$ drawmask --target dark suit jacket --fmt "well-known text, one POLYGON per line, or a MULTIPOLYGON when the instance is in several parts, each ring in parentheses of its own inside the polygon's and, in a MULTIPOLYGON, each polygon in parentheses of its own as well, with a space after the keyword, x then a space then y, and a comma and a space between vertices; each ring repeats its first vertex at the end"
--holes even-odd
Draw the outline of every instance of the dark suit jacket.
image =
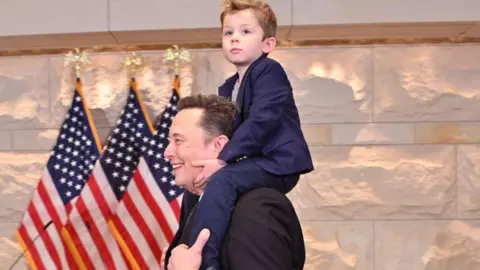
MULTIPOLYGON (((305 248, 301 226, 294 209, 292 205, 286 196, 272 189, 262 188, 246 193, 240 197, 235 206, 230 224, 220 252, 221 270, 282 270, 303 269, 305 258, 305 248)), ((199 197, 186 192, 183 199, 180 225, 166 256, 166 266, 174 247, 185 242, 189 235, 190 221, 186 222, 192 209, 199 197)))
MULTIPOLYGON (((299 115, 294 99, 292 89, 286 73, 283 68, 278 62, 263 55, 249 66, 241 82, 237 98, 239 105, 239 113, 234 123, 234 135, 219 155, 219 159, 223 160, 227 163, 232 163, 244 156, 250 158, 263 169, 274 174, 283 175, 307 173, 313 170, 313 164, 309 150, 301 129, 299 115)), ((227 79, 219 89, 219 95, 230 98, 235 84, 238 79, 238 73, 227 79)))

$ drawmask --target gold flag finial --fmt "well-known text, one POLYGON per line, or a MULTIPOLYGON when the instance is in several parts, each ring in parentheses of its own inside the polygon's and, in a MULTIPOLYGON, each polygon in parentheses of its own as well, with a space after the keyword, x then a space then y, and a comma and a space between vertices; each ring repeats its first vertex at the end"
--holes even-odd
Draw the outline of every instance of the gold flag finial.
POLYGON ((167 63, 168 62, 173 61, 175 70, 175 74, 178 75, 180 70, 180 66, 182 62, 190 62, 192 58, 191 57, 191 53, 184 49, 180 49, 178 45, 173 45, 174 49, 170 48, 166 50, 164 54, 163 63, 167 63))
POLYGON ((90 62, 85 52, 80 52, 80 49, 76 48, 75 47, 75 52, 69 51, 67 55, 66 54, 65 64, 68 65, 73 62, 74 63, 75 63, 74 69, 75 67, 76 77, 80 79, 81 73, 81 65, 85 63, 90 63, 90 62))
POLYGON ((126 56, 124 60, 122 62, 122 67, 125 68, 129 68, 129 72, 131 77, 135 77, 135 74, 139 67, 143 65, 144 63, 144 61, 142 57, 135 54, 137 53, 133 52, 132 52, 131 56, 126 56))

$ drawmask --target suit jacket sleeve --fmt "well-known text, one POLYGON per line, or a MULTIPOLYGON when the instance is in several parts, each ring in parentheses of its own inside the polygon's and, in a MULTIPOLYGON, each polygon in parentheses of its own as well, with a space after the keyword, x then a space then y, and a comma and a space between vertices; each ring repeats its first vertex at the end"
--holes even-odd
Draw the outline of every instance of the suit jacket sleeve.
POLYGON ((280 64, 270 61, 256 67, 252 72, 253 101, 250 109, 249 116, 239 127, 234 133, 231 139, 221 152, 218 158, 228 163, 232 163, 238 158, 244 156, 254 156, 261 153, 263 146, 269 138, 272 131, 282 117, 282 113, 285 109, 287 103, 293 99, 292 89, 287 76, 280 64))
POLYGON ((282 270, 303 269, 303 263, 305 259, 305 252, 302 231, 297 217, 293 208, 287 199, 277 199, 280 194, 273 196, 258 193, 252 198, 238 203, 235 208, 230 225, 230 228, 226 237, 224 258, 229 270, 255 269, 270 270, 282 270))

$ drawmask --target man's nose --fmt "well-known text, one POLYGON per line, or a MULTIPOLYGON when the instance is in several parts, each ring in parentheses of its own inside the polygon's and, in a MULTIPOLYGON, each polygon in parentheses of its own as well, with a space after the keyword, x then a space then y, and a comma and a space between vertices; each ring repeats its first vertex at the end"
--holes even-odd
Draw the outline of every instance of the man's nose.
POLYGON ((173 147, 171 142, 170 141, 166 148, 164 154, 167 159, 171 160, 174 156, 173 151, 173 147))

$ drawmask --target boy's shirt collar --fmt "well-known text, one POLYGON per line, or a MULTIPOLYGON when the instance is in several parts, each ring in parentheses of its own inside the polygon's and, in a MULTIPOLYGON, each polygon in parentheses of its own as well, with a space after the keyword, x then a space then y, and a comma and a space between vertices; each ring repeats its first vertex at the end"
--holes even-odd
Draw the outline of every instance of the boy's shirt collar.
MULTIPOLYGON (((238 81, 239 77, 239 75, 237 71, 235 74, 234 74, 226 80, 224 84, 219 87, 219 94, 225 96, 231 96, 233 90, 236 82, 238 81)), ((251 66, 255 65, 258 62, 267 57, 268 57, 268 53, 264 53, 258 58, 249 66, 251 66)), ((243 77, 247 76, 247 73, 249 73, 251 68, 248 68, 243 77)))

